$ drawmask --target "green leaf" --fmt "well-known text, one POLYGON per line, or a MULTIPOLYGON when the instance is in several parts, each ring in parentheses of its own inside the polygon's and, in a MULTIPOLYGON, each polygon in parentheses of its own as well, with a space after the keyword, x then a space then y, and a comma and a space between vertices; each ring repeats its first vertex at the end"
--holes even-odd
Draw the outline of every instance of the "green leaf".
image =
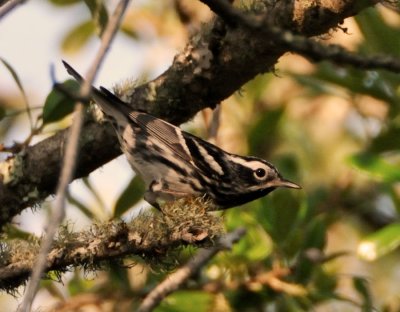
POLYGON ((145 186, 143 180, 139 176, 135 176, 130 182, 120 196, 117 201, 114 208, 114 217, 117 218, 119 217, 134 205, 142 198, 145 191, 145 186))
POLYGON ((279 142, 279 123, 285 110, 283 108, 279 108, 274 110, 270 110, 262 113, 260 117, 249 132, 248 138, 249 146, 249 150, 250 154, 255 155, 266 155, 270 154, 271 149, 279 142))
POLYGON ((321 79, 316 78, 312 75, 303 75, 290 73, 293 78, 300 84, 307 87, 310 91, 308 96, 317 96, 321 94, 329 94, 338 95, 338 93, 337 89, 325 83, 321 83, 321 79))
POLYGON ((394 55, 400 55, 400 43, 399 39, 400 35, 400 28, 398 27, 388 25, 384 20, 380 12, 374 8, 369 8, 354 17, 365 39, 362 49, 369 53, 384 53, 394 55))
POLYGON ((93 0, 84 0, 85 3, 89 9, 91 13, 94 22, 96 26, 96 31, 99 36, 101 36, 108 22, 108 13, 103 1, 93 0))
POLYGON ((326 242, 327 222, 322 216, 318 216, 314 218, 313 218, 309 225, 308 224, 308 229, 307 229, 304 241, 304 247, 303 245, 304 250, 312 248, 316 248, 319 250, 323 250, 325 246, 326 242))
POLYGON ((313 76, 327 82, 333 83, 346 88, 352 92, 364 94, 389 102, 394 101, 396 92, 393 88, 391 81, 384 80, 381 73, 376 71, 365 71, 350 67, 346 68, 338 67, 327 62, 324 62, 319 65, 317 72, 313 76))
POLYGON ((92 184, 89 179, 89 177, 86 177, 81 180, 93 196, 103 211, 104 211, 106 206, 101 196, 98 191, 92 184))
POLYGON ((260 201, 263 207, 257 211, 257 219, 263 226, 277 244, 282 244, 292 233, 296 229, 295 225, 298 220, 299 206, 297 199, 294 195, 287 190, 278 190, 268 196, 261 199, 260 201))
POLYGON ((384 130, 372 141, 370 147, 369 145, 368 151, 372 153, 378 153, 390 151, 400 150, 400 127, 397 125, 390 124, 388 128, 384 130))
POLYGON ((130 284, 129 280, 128 271, 126 267, 121 266, 121 263, 117 261, 109 261, 108 265, 109 265, 108 271, 109 277, 107 284, 107 288, 111 290, 118 289, 122 291, 124 290, 128 292, 130 288, 130 284))
MULTIPOLYGON (((244 208, 230 209, 224 214, 225 225, 228 231, 234 230, 238 227, 245 227, 247 231, 246 235, 235 244, 233 248, 233 253, 241 259, 251 262, 263 260, 270 255, 273 245, 271 238, 265 229, 261 225, 258 218, 254 214, 256 207, 260 206, 257 200, 254 202, 246 205, 248 209, 244 208)), ((229 262, 228 266, 231 266, 229 262)))
POLYGON ((72 195, 71 194, 70 192, 67 192, 67 199, 70 204, 75 206, 76 207, 86 216, 90 219, 95 219, 95 215, 93 213, 87 206, 72 195))
MULTIPOLYGON (((257 224, 254 224, 257 220, 253 220, 253 225, 248 222, 245 222, 247 231, 246 235, 234 246, 234 251, 235 255, 239 255, 241 259, 245 260, 251 263, 262 260, 266 259, 271 253, 273 249, 273 243, 270 237, 267 233, 262 227, 257 224)), ((246 216, 242 214, 245 219, 246 216)), ((249 215, 246 217, 249 218, 249 215)))
POLYGON ((368 312, 369 311, 374 311, 374 310, 371 293, 370 292, 369 285, 368 281, 364 278, 360 277, 354 277, 353 280, 353 285, 354 287, 361 296, 363 298, 363 302, 362 311, 368 312))
MULTIPOLYGON (((49 94, 46 99, 43 110, 43 123, 46 124, 57 121, 63 118, 72 112, 74 108, 75 101, 66 95, 55 89, 53 89, 49 94)), ((73 94, 77 94, 80 87, 78 83, 74 80, 66 80, 62 85, 73 94)))
POLYGON ((89 40, 95 33, 95 24, 91 19, 80 24, 72 29, 64 38, 61 45, 63 51, 67 53, 74 53, 81 49, 89 40))
MULTIPOLYGON (((387 102, 396 105, 399 99, 396 93, 397 86, 400 81, 399 77, 395 78, 395 76, 381 71, 368 71, 360 70, 350 67, 346 68, 337 66, 327 62, 321 62, 318 66, 316 72, 310 75, 293 75, 299 83, 302 83, 307 86, 311 86, 314 91, 323 92, 330 92, 329 86, 325 84, 334 84, 345 88, 354 93, 358 93, 368 95, 387 102), (316 88, 316 86, 320 85, 317 90, 316 88)), ((336 89, 331 91, 334 93, 337 93, 336 89)))
POLYGON ((82 0, 47 0, 54 5, 59 6, 65 6, 72 5, 78 3, 82 2, 80 1, 82 0))
POLYGON ((154 310, 156 312, 185 312, 189 311, 204 312, 210 311, 210 305, 212 304, 212 300, 213 296, 209 293, 198 291, 180 291, 173 294, 162 301, 161 305, 154 310))
POLYGON ((399 247, 400 243, 400 223, 395 223, 387 226, 367 236, 362 240, 358 246, 358 255, 363 259, 369 261, 373 261, 382 256, 385 255, 399 247))
POLYGON ((5 108, 4 108, 0 106, 0 122, 6 115, 6 113, 5 108))
POLYGON ((296 265, 295 280, 303 284, 307 282, 312 278, 313 274, 318 267, 316 262, 308 256, 308 253, 313 251, 318 252, 323 250, 326 244, 327 221, 322 217, 318 216, 313 219, 308 226, 304 229, 305 233, 302 244, 301 248, 301 252, 298 258, 298 261, 296 265))
POLYGON ((69 280, 67 285, 69 293, 72 296, 81 294, 89 291, 94 288, 95 283, 95 279, 89 279, 82 277, 79 271, 80 270, 75 270, 74 273, 73 277, 69 280))
POLYGON ((388 183, 391 183, 400 181, 400 164, 393 164, 387 161, 381 156, 370 153, 363 153, 351 157, 350 162, 358 168, 368 173, 377 179, 382 180, 388 183))
POLYGON ((2 231, 6 234, 7 239, 12 239, 31 240, 34 236, 32 233, 28 232, 25 231, 19 228, 12 224, 8 224, 4 226, 3 227, 2 231))
POLYGON ((139 37, 139 35, 136 31, 136 30, 131 27, 127 24, 126 23, 122 23, 121 28, 122 33, 123 33, 129 37, 133 39, 138 39, 139 37))
POLYGON ((338 279, 336 275, 331 273, 329 273, 323 270, 321 266, 316 270, 315 271, 313 281, 318 292, 319 293, 326 299, 331 299, 334 297, 336 288, 338 283, 338 279))
POLYGON ((245 89, 245 99, 253 103, 261 101, 266 92, 266 88, 268 85, 273 79, 271 75, 259 75, 253 79, 246 84, 245 89))
POLYGON ((55 284, 54 280, 58 280, 61 278, 60 277, 57 273, 53 271, 53 272, 46 273, 49 278, 48 280, 42 279, 40 282, 40 287, 41 289, 45 289, 54 299, 63 300, 64 296, 63 293, 59 287, 57 287, 56 282, 55 284))

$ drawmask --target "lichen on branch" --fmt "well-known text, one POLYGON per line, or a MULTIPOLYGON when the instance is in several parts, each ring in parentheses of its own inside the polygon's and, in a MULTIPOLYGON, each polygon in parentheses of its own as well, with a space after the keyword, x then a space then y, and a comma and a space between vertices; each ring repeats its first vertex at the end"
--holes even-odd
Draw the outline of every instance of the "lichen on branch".
MULTIPOLYGON (((58 276, 76 266, 82 266, 87 270, 95 270, 101 268, 104 263, 108 261, 134 255, 143 258, 148 264, 163 268, 163 261, 171 264, 171 257, 178 257, 176 251, 189 244, 199 247, 211 246, 216 238, 224 233, 221 219, 217 213, 208 212, 210 205, 208 201, 202 198, 187 198, 168 203, 162 206, 163 213, 157 212, 144 212, 129 222, 118 220, 113 220, 103 223, 95 223, 89 229, 79 232, 73 232, 69 225, 64 225, 58 232, 47 258, 46 273, 58 276)), ((30 273, 39 248, 39 239, 32 239, 28 241, 18 240, 8 240, 4 237, 0 246, 1 250, 0 265, 0 289, 13 293, 18 286, 25 283, 30 273)))

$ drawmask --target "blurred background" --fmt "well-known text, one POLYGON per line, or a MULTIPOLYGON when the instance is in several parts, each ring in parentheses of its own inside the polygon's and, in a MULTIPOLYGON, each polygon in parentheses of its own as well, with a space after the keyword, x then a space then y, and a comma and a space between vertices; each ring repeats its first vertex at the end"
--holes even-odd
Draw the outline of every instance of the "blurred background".
MULTIPOLYGON (((326 62, 313 64, 298 55, 288 54, 281 58, 273 73, 257 77, 221 104, 217 136, 209 139, 229 152, 262 157, 275 164, 285 177, 303 186, 302 191, 278 190, 267 197, 223 213, 227 231, 244 225, 249 232, 231 251, 218 254, 186 288, 166 298, 157 311, 277 311, 400 311, 400 253, 400 224, 397 219, 400 206, 400 161, 399 76, 386 71, 366 71, 346 66, 342 67, 326 62)), ((37 0, 24 3, 0 21, 0 142, 7 146, 26 140, 35 129, 41 128, 32 139, 33 144, 69 125, 72 118, 58 107, 53 108, 49 96, 52 90, 50 67, 54 66, 57 80, 69 79, 60 62, 63 58, 82 73, 87 70, 100 44, 98 35, 117 1, 37 0)), ((132 2, 126 14, 122 27, 99 73, 96 84, 111 88, 127 82, 138 83, 155 78, 171 64, 174 56, 212 16, 207 7, 194 1, 168 1, 142 0, 132 2)), ((44 280, 33 308, 43 311, 128 311, 152 288, 166 276, 168 270, 153 269, 139 258, 128 258, 126 264, 136 264, 128 269, 112 265, 109 270, 92 273, 74 269, 61 277, 61 281, 44 280)), ((122 156, 94 172, 88 178, 71 183, 67 219, 75 232, 84 229, 94 222, 105 221, 117 216, 128 220, 148 205, 138 197, 131 197, 142 186, 122 156)), ((317 39, 323 43, 336 43, 362 55, 379 54, 400 55, 400 19, 397 13, 381 5, 364 11, 355 18, 347 19, 337 30, 317 39)), ((38 210, 27 209, 13 221, 19 230, 41 236, 54 198, 48 198, 38 210)), ((205 110, 183 128, 207 140, 213 112, 205 110)), ((20 301, 23 287, 17 295, 0 294, 0 305, 6 311, 13 311, 20 301)), ((181 251, 182 264, 195 252, 190 249, 181 251)), ((0 161, 10 154, 0 152, 0 161)), ((249 5, 246 0, 237 5, 249 5)))

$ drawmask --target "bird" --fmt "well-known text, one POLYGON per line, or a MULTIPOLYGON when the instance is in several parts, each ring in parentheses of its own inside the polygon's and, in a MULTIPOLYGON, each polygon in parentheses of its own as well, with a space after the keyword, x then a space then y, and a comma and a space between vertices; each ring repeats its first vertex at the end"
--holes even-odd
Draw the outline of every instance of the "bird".
MULTIPOLYGON (((250 156, 242 156, 230 153, 198 137, 193 135, 170 123, 145 112, 135 109, 104 87, 97 88, 92 86, 90 97, 99 107, 115 130, 122 150, 134 171, 142 177, 146 188, 144 199, 151 205, 160 209, 160 204, 187 197, 204 197, 211 201, 213 210, 222 210, 242 205, 265 196, 279 187, 301 189, 299 185, 284 178, 272 164, 261 158, 250 156)), ((84 81, 81 75, 65 61, 63 63, 69 74, 80 83, 84 81)))

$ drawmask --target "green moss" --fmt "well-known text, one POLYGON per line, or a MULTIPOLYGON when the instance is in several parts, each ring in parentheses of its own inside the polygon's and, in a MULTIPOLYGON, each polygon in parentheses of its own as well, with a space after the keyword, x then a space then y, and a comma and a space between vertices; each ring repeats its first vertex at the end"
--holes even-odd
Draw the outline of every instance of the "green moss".
POLYGON ((5 161, 0 163, 0 175, 2 178, 5 185, 9 184, 12 185, 16 185, 23 176, 23 153, 20 153, 5 161))

